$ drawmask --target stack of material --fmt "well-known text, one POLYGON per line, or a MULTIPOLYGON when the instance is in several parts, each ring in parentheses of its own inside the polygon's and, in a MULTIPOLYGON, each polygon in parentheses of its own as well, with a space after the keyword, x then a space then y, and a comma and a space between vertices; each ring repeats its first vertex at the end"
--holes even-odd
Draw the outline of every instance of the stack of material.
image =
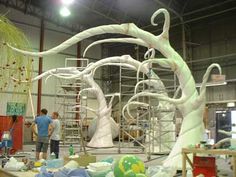
POLYGON ((78 169, 80 168, 72 170, 70 170, 65 168, 61 170, 60 170, 57 172, 55 172, 53 177, 90 177, 86 171, 85 169, 78 169))
POLYGON ((50 159, 52 160, 47 160, 46 163, 47 168, 59 168, 63 167, 64 162, 63 159, 50 159))
POLYGON ((88 170, 87 170, 90 176, 93 177, 103 177, 107 175, 111 170, 112 172, 112 164, 107 162, 99 162, 95 163, 91 163, 87 166, 88 168, 88 170))
POLYGON ((96 156, 95 156, 88 154, 81 154, 78 156, 79 155, 69 156, 70 157, 66 156, 64 158, 64 163, 66 163, 70 161, 71 160, 77 161, 76 162, 80 165, 78 166, 85 167, 88 165, 90 164, 88 163, 92 163, 96 162, 96 156))
POLYGON ((25 169, 25 165, 24 162, 19 162, 13 157, 11 157, 9 161, 5 164, 4 169, 8 171, 19 171, 25 169))
POLYGON ((158 166, 159 165, 155 166, 151 166, 147 169, 146 174, 147 176, 152 177, 171 177, 175 176, 176 172, 176 169, 168 167, 158 166))
POLYGON ((75 161, 74 160, 70 160, 67 164, 66 163, 64 167, 67 169, 71 169, 71 170, 79 168, 79 164, 75 161))

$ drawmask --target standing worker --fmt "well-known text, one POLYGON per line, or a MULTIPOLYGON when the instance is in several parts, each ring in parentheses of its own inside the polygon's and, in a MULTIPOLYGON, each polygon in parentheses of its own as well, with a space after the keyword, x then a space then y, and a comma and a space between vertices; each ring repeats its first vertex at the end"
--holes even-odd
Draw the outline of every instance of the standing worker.
POLYGON ((49 112, 45 109, 42 109, 39 116, 37 116, 32 125, 32 129, 33 133, 37 136, 36 149, 36 160, 39 160, 39 156, 40 152, 43 152, 43 159, 47 159, 47 151, 49 142, 49 138, 51 135, 53 131, 52 120, 48 115, 47 117, 47 112, 49 112), (35 129, 35 125, 37 125, 38 133, 36 133, 35 129))
POLYGON ((53 122, 52 124, 54 128, 54 131, 52 133, 50 143, 50 152, 51 154, 54 153, 56 158, 58 159, 59 157, 59 149, 60 135, 60 131, 61 127, 60 122, 58 119, 59 115, 58 112, 53 112, 52 114, 52 118, 53 122))

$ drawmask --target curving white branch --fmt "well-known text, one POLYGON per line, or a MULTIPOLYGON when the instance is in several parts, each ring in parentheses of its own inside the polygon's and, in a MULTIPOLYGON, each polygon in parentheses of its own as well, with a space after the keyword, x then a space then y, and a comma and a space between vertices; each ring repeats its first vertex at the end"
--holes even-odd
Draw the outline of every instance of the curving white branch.
MULTIPOLYGON (((162 44, 153 41, 160 40, 163 38, 167 39, 168 32, 170 20, 169 22, 169 15, 167 10, 165 9, 159 9, 154 13, 154 17, 162 12, 165 16, 165 22, 163 27, 163 31, 159 36, 155 36, 152 34, 140 29, 135 25, 131 23, 127 24, 115 25, 107 25, 96 27, 89 29, 77 34, 64 42, 53 48, 48 50, 49 51, 37 52, 30 52, 15 48, 9 44, 6 44, 12 49, 25 55, 36 56, 44 56, 48 55, 55 54, 83 40, 93 36, 108 33, 123 34, 132 36, 136 38, 138 38, 148 43, 151 48, 160 49, 162 44)), ((166 55, 165 51, 163 54, 166 55)))
POLYGON ((170 103, 178 105, 178 104, 182 104, 186 101, 187 97, 183 96, 182 97, 178 99, 174 99, 162 94, 156 93, 145 92, 142 92, 138 93, 136 95, 132 96, 128 102, 129 103, 135 99, 137 99, 139 97, 150 97, 157 98, 159 100, 166 101, 170 103))
POLYGON ((94 88, 85 88, 81 90, 80 90, 78 94, 77 99, 79 99, 82 93, 85 92, 89 92, 95 95, 96 89, 94 88))
POLYGON ((155 79, 153 77, 152 79, 144 80, 139 81, 135 86, 135 88, 134 93, 137 94, 137 92, 139 85, 144 84, 151 86, 154 85, 158 85, 159 82, 155 79))
POLYGON ((115 97, 115 94, 113 95, 112 96, 108 105, 109 105, 109 109, 110 108, 112 107, 112 103, 115 97))
POLYGON ((228 142, 231 142, 231 139, 233 138, 225 138, 221 140, 214 145, 217 149, 218 148, 222 145, 221 144, 228 142))
MULTIPOLYGON (((32 79, 31 82, 37 81, 38 80, 46 76, 51 75, 52 75, 59 78, 68 79, 78 79, 82 77, 87 74, 91 73, 92 72, 97 68, 101 66, 109 64, 113 65, 129 67, 132 69, 137 70, 139 67, 141 63, 130 56, 128 55, 124 55, 122 56, 110 57, 103 59, 100 60, 95 63, 90 65, 87 67, 82 71, 77 70, 76 67, 64 68, 50 69, 52 70, 47 71, 36 77, 32 79)), ((146 67, 141 67, 141 69, 140 69, 142 72, 146 73, 148 72, 148 68, 146 67)), ((31 81, 26 81, 26 82, 30 82, 31 81)))
POLYGON ((133 65, 125 63, 117 63, 113 62, 115 63, 105 63, 99 66, 98 66, 94 69, 93 70, 93 76, 95 74, 96 70, 102 66, 108 66, 106 65, 113 66, 121 66, 129 68, 132 70, 136 70, 136 69, 133 65))
POLYGON ((82 92, 89 92, 93 94, 97 91, 96 90, 95 88, 83 88, 85 89, 80 90, 78 94, 78 96, 81 96, 82 92))
POLYGON ((216 63, 214 63, 210 65, 207 69, 203 77, 202 86, 201 84, 200 91, 200 96, 205 94, 206 90, 206 87, 207 81, 211 72, 213 68, 217 68, 219 72, 219 74, 222 74, 222 71, 220 65, 216 63))
POLYGON ((236 131, 228 131, 222 130, 218 130, 218 132, 224 134, 228 136, 230 136, 234 134, 236 134, 236 131))
POLYGON ((144 55, 144 59, 153 59, 155 56, 155 49, 153 48, 149 48, 144 55))
MULTIPOLYGON (((30 80, 21 80, 20 82, 26 83, 29 82, 34 82, 39 80, 43 78, 43 77, 47 77, 52 75, 53 76, 61 78, 67 78, 79 73, 79 72, 76 67, 68 67, 66 68, 59 68, 51 69, 37 76, 30 80)), ((13 78, 12 78, 13 80, 18 81, 20 80, 13 78)))
POLYGON ((164 22, 162 35, 163 37, 168 39, 169 37, 168 33, 169 35, 170 21, 170 17, 168 11, 165 10, 167 9, 161 9, 157 10, 152 16, 151 19, 151 23, 153 26, 157 26, 158 24, 154 22, 154 20, 156 17, 157 16, 162 13, 164 14, 165 20, 164 22))
POLYGON ((144 43, 146 42, 142 40, 137 38, 111 38, 109 39, 105 39, 97 41, 96 41, 92 43, 88 46, 86 48, 83 53, 83 57, 85 57, 88 50, 92 47, 99 44, 106 43, 127 43, 139 45, 146 47, 149 47, 147 43, 144 43))
POLYGON ((127 122, 128 122, 131 120, 129 119, 134 120, 136 119, 131 115, 130 111, 131 110, 127 108, 131 105, 137 105, 147 107, 150 105, 148 104, 143 102, 133 101, 131 102, 130 102, 123 107, 122 111, 122 115, 127 122), (129 116, 129 118, 126 117, 125 112, 126 108, 127 110, 127 112, 129 116))
POLYGON ((98 110, 95 110, 87 106, 79 105, 75 105, 77 106, 73 106, 72 109, 81 108, 83 108, 90 111, 96 115, 97 117, 98 113, 98 110))
POLYGON ((176 98, 180 92, 181 91, 181 87, 179 85, 175 92, 173 98, 176 98))
MULTIPOLYGON (((221 144, 228 142, 232 143, 233 140, 236 140, 231 137, 227 137, 229 138, 225 138, 221 140, 215 144, 215 147, 218 148, 222 145, 221 144)), ((236 134, 236 131, 232 131, 218 130, 218 132, 224 134, 228 136, 233 136, 231 135, 236 134)), ((232 147, 232 144, 231 145, 232 147)))

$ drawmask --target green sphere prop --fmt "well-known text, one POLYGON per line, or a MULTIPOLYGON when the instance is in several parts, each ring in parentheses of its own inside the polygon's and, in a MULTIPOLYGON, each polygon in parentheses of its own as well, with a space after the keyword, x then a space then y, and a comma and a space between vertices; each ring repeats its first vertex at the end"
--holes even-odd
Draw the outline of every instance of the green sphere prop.
POLYGON ((126 155, 122 157, 120 157, 122 158, 115 163, 114 172, 115 177, 145 177, 145 166, 143 162, 137 157, 133 155, 126 155))

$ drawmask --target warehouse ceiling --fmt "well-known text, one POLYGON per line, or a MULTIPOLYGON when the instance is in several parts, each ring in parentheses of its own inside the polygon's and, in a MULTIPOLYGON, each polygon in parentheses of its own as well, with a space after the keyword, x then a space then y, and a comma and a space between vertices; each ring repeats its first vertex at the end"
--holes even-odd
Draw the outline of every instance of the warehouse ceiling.
MULTIPOLYGON (((64 18, 59 15, 59 10, 61 6, 60 0, 0 0, 0 3, 5 5, 7 7, 11 7, 22 11, 25 13, 40 17, 44 16, 45 19, 56 24, 67 28, 74 32, 77 32, 95 26, 116 23, 126 23, 131 22, 146 30, 151 31, 154 29, 150 24, 150 17, 158 8, 167 8, 171 14, 172 24, 179 24, 183 22, 190 22, 197 19, 201 19, 229 12, 229 13, 236 12, 236 0, 163 0, 75 0, 74 4, 70 8, 71 12, 71 16, 64 18)), ((160 23, 164 19, 159 16, 160 23)))

